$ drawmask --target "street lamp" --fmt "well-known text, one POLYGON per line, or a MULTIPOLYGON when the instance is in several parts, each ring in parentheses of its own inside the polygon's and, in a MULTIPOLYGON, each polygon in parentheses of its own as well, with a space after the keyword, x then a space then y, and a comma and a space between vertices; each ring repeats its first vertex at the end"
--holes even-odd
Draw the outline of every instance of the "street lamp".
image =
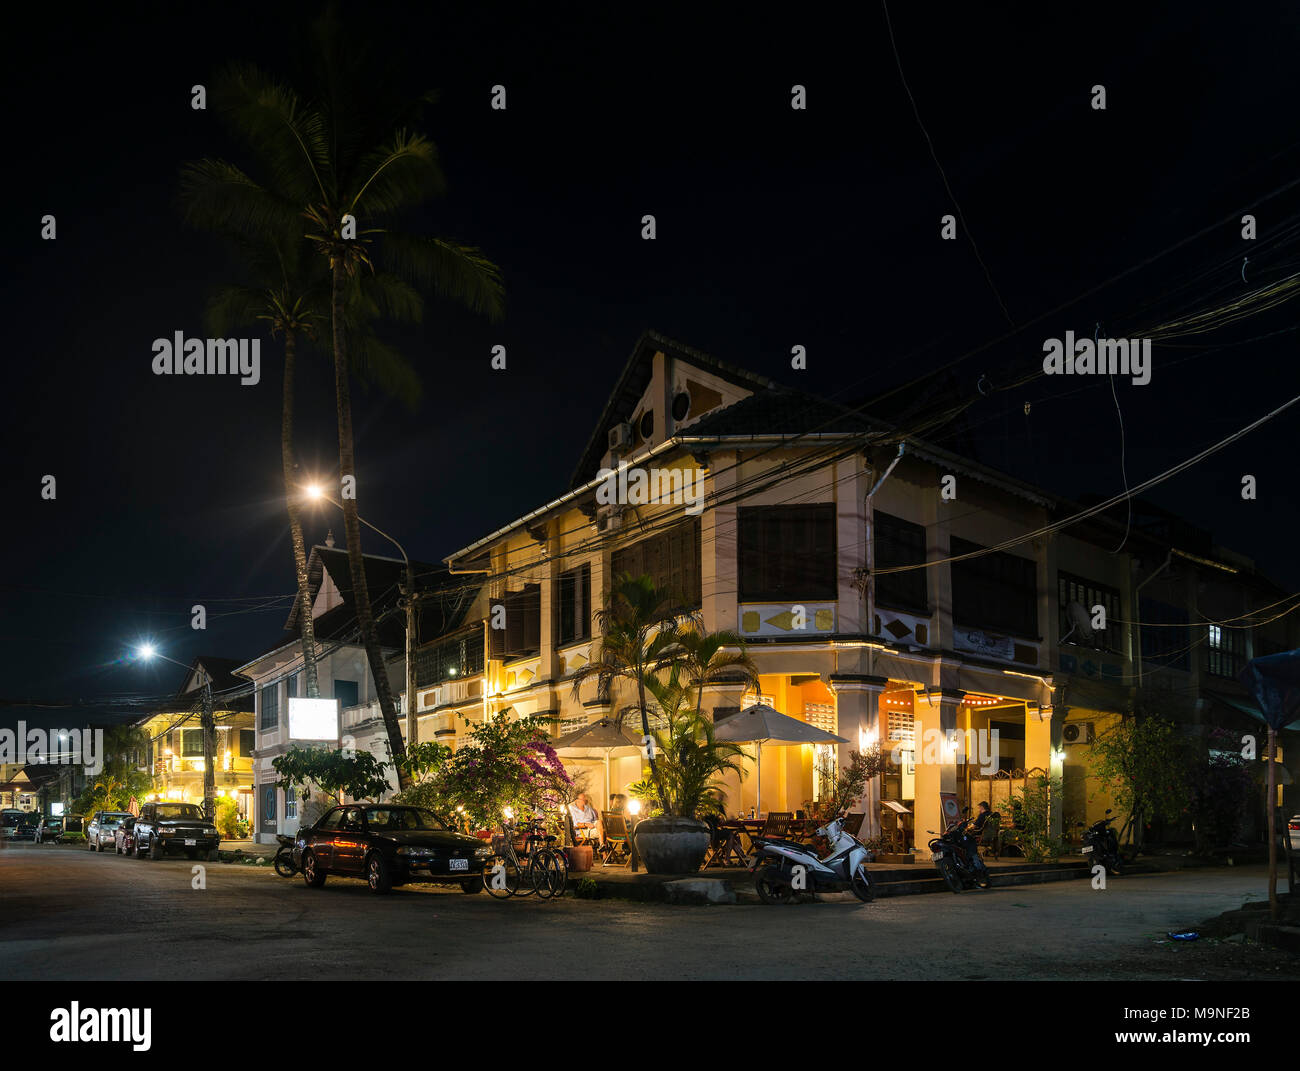
MULTIPOLYGON (((397 540, 358 514, 358 521, 386 539, 397 548, 405 565, 406 583, 403 591, 406 617, 405 661, 405 684, 407 735, 408 747, 417 743, 417 726, 414 687, 413 644, 415 605, 417 599, 412 565, 404 549, 397 540)), ((302 488, 310 500, 326 501, 342 510, 342 504, 329 496, 319 484, 311 484, 302 488)))
MULTIPOLYGON (((204 671, 201 712, 201 726, 203 746, 203 774, 204 816, 209 821, 215 820, 215 785, 214 774, 215 728, 213 701, 209 675, 204 671)), ((159 658, 188 670, 192 667, 160 653, 153 644, 145 642, 137 648, 138 655, 145 661, 159 658)))

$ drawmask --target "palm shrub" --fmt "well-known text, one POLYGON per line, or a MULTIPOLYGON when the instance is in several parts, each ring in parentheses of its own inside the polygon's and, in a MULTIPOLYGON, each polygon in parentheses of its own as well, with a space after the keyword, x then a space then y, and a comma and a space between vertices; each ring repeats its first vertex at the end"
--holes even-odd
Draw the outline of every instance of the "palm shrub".
POLYGON ((723 774, 734 772, 744 778, 743 752, 739 744, 716 740, 713 722, 687 705, 689 687, 680 683, 674 670, 666 681, 653 678, 647 679, 647 689, 666 718, 667 726, 652 733, 658 758, 658 780, 643 779, 628 788, 633 797, 652 803, 651 814, 690 818, 724 814, 726 797, 716 782, 723 774))
MULTIPOLYGON (((596 612, 595 617, 601 640, 591 659, 575 672, 572 688, 574 697, 579 698, 582 685, 592 680, 596 681, 599 696, 608 697, 615 682, 628 682, 635 688, 643 738, 651 735, 648 700, 651 688, 661 680, 661 674, 685 657, 680 636, 689 617, 676 609, 675 601, 646 575, 635 577, 623 572, 615 578, 604 607, 596 612)), ((653 799, 663 814, 672 814, 660 771, 660 760, 652 751, 647 758, 653 799)))

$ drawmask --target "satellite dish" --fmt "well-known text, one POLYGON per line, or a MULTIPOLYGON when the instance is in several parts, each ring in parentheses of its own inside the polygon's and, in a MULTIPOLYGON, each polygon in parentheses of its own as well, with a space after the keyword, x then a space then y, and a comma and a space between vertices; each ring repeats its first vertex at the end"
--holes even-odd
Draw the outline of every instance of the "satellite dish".
POLYGON ((1067 605, 1066 614, 1071 626, 1070 631, 1059 641, 1063 643, 1078 631, 1081 640, 1085 641, 1093 639, 1093 630, 1091 624, 1091 617, 1086 608, 1080 602, 1072 601, 1067 605))

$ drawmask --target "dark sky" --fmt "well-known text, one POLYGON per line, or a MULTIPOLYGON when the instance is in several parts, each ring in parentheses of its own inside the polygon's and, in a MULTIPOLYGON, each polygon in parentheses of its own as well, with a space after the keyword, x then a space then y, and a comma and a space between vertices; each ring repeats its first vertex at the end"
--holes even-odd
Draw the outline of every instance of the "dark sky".
MULTIPOLYGON (((939 217, 954 210, 902 85, 880 4, 863 3, 856 23, 783 5, 769 18, 741 5, 714 19, 700 5, 569 15, 539 4, 525 17, 475 5, 343 5, 344 20, 399 90, 442 94, 424 127, 439 145, 450 188, 415 225, 481 246, 504 270, 509 313, 496 325, 436 303, 421 328, 388 335, 419 368, 426 392, 417 412, 358 391, 355 413, 360 512, 433 562, 561 492, 636 337, 647 326, 791 386, 853 403, 955 362, 948 387, 963 399, 1040 365, 1043 339, 1069 331, 1120 335, 1237 299, 1300 268, 1300 137, 1296 116, 1300 19, 1293 4, 1045 5, 908 5, 895 1, 890 12, 904 75, 1013 330, 967 239, 940 241, 939 217), (1258 214, 1259 241, 1240 240, 1241 209, 1258 214), (508 372, 489 369, 491 346, 508 347, 508 372), (807 85, 808 111, 788 107, 793 83, 807 85), (493 84, 507 86, 507 112, 488 109, 493 84), (657 216, 658 240, 639 239, 642 214, 657 216), (808 347, 808 370, 790 370, 793 344, 808 347), (1107 110, 1090 108, 1092 85, 1106 86, 1107 110)), ((203 155, 240 157, 212 113, 190 110, 190 88, 240 58, 287 77, 314 5, 119 5, 98 15, 11 22, 4 76, 10 164, 6 171, 5 554, 2 699, 57 701, 173 691, 181 670, 123 667, 127 646, 148 635, 183 662, 199 651, 248 658, 279 635, 286 604, 254 602, 293 591, 279 463, 279 359, 265 342, 260 386, 151 374, 151 340, 181 330, 201 337, 204 300, 233 270, 219 246, 184 227, 174 206, 180 164, 203 155), (188 628, 192 603, 212 614, 206 634, 188 628), (42 214, 57 215, 57 241, 39 239, 42 214), (58 477, 56 502, 39 497, 44 474, 58 477)), ((1289 302, 1215 333, 1157 346, 1151 385, 1117 382, 1130 484, 1153 475, 1296 395, 1296 308, 1289 302)), ((984 397, 968 413, 980 459, 1067 495, 1121 491, 1119 422, 1106 380, 1049 379, 984 397)), ((1149 494, 1296 587, 1294 447, 1300 408, 1149 494), (1241 474, 1258 477, 1259 501, 1240 500, 1241 474)), ((301 457, 329 475, 337 457, 330 370, 318 357, 301 362, 299 408, 301 457)), ((309 540, 343 528, 337 514, 310 519, 309 540)))

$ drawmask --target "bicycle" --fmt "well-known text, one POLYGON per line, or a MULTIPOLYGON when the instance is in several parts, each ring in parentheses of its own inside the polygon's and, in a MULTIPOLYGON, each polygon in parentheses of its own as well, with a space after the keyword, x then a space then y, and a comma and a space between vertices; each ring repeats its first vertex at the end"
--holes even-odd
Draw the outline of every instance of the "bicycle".
POLYGON ((494 897, 500 899, 537 893, 541 900, 563 895, 567 886, 568 867, 566 854, 553 846, 557 838, 545 833, 545 820, 533 819, 522 856, 514 848, 514 823, 508 820, 503 821, 502 832, 494 841, 495 855, 486 861, 482 878, 485 889, 494 897))

